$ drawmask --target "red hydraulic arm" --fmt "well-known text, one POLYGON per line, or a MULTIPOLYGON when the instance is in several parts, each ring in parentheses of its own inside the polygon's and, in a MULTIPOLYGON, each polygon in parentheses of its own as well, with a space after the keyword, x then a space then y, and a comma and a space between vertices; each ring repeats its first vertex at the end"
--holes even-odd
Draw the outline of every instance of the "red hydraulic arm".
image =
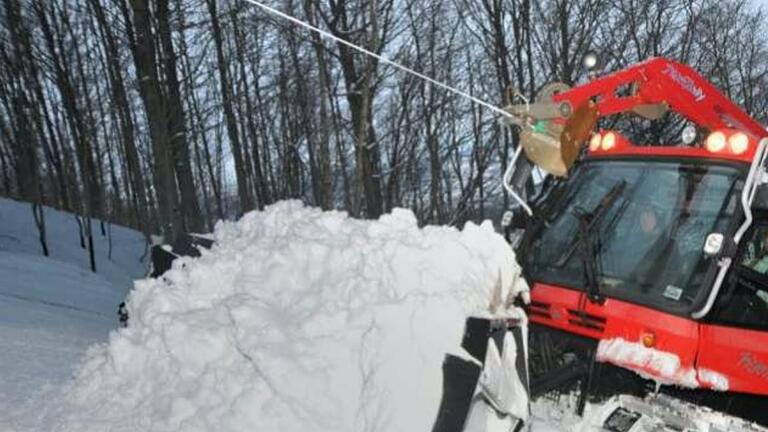
POLYGON ((767 135, 766 129, 748 115, 739 107, 723 95, 710 83, 690 67, 664 58, 656 57, 623 70, 596 79, 588 83, 557 94, 552 97, 554 102, 569 102, 574 110, 590 100, 596 101, 599 118, 631 110, 642 105, 663 104, 700 126, 710 129, 731 128, 741 130, 757 140, 767 135), (621 91, 629 86, 636 89, 633 93, 621 91))

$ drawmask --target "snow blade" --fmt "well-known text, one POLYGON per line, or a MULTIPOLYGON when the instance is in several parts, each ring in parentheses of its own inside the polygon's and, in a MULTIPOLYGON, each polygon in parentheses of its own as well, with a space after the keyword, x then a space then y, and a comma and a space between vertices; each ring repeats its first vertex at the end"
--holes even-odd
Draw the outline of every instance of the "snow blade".
POLYGON ((525 341, 526 335, 525 328, 516 322, 505 319, 494 319, 471 317, 466 320, 462 346, 477 362, 447 354, 443 364, 443 395, 433 432, 469 432, 516 431, 522 427, 529 414, 527 351, 525 341))
POLYGON ((468 317, 465 323, 465 328, 461 346, 471 355, 480 362, 484 362, 489 341, 492 339, 500 351, 503 338, 506 327, 506 323, 501 320, 491 320, 486 318, 468 317))
POLYGON ((156 278, 161 276, 172 267, 172 262, 180 256, 184 256, 197 257, 201 256, 200 248, 209 249, 213 246, 213 240, 195 234, 179 233, 171 247, 168 248, 169 245, 156 245, 152 247, 151 252, 152 269, 149 277, 156 278))
MULTIPOLYGON (((485 363, 489 342, 493 341, 498 352, 503 352, 504 346, 504 339, 509 334, 514 340, 515 348, 525 347, 524 342, 524 328, 517 323, 511 324, 509 320, 503 319, 497 319, 493 320, 486 318, 470 317, 466 319, 464 335, 462 341, 462 347, 471 355, 479 361, 485 363)), ((516 355, 514 364, 517 375, 526 391, 529 389, 527 359, 527 349, 524 355, 516 355)))
POLYGON ((443 364, 443 393, 436 421, 432 430, 434 432, 461 432, 471 404, 481 371, 481 367, 473 362, 448 354, 445 358, 443 364))

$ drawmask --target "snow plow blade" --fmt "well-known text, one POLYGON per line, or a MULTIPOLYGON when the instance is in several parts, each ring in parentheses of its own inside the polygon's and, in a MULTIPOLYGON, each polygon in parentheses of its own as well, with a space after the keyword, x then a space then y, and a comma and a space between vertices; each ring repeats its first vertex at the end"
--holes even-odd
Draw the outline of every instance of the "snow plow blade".
POLYGON ((529 400, 527 356, 527 328, 517 320, 470 317, 466 321, 461 347, 472 357, 468 359, 455 355, 447 354, 443 363, 443 394, 435 423, 431 432, 487 432, 499 430, 510 431, 520 431, 529 417, 529 400))

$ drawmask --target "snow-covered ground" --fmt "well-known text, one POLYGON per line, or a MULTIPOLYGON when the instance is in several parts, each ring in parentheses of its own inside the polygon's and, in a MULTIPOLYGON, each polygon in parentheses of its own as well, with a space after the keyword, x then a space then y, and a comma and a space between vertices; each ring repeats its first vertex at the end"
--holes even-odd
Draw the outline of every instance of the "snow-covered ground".
POLYGON ((79 361, 90 345, 106 341, 110 331, 117 327, 116 307, 132 286, 132 280, 144 274, 144 264, 139 261, 144 252, 144 237, 135 231, 116 226, 112 226, 113 246, 112 260, 107 259, 108 240, 97 232, 95 238, 98 274, 90 271, 86 251, 80 248, 77 222, 71 214, 45 209, 50 257, 42 256, 29 204, 0 198, 0 430, 12 429, 12 418, 28 415, 28 409, 39 402, 39 395, 70 380, 79 361))

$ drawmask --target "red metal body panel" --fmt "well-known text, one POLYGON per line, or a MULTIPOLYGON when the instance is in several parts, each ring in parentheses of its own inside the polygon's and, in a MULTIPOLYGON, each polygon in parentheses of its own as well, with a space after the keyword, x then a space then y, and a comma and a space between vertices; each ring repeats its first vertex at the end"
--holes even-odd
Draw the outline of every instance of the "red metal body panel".
MULTIPOLYGON (((539 283, 535 283, 532 292, 532 303, 529 309, 530 321, 542 325, 598 340, 610 341, 619 338, 631 343, 641 343, 645 335, 653 335, 655 342, 651 349, 664 353, 672 353, 680 358, 680 371, 689 371, 691 378, 698 381, 698 387, 711 389, 768 395, 768 332, 764 332, 704 324, 694 320, 673 315, 646 307, 610 298, 601 305, 583 301, 584 292, 578 290, 539 283), (710 380, 711 375, 725 378, 726 386, 716 380, 710 380)), ((652 368, 616 363, 643 374, 669 383, 669 377, 661 377, 652 368)))
POLYGON ((693 368, 695 362, 699 335, 698 322, 659 311, 608 297, 602 305, 587 302, 583 305, 586 319, 579 319, 579 300, 585 295, 583 291, 536 283, 532 291, 532 305, 529 315, 531 321, 540 324, 599 340, 621 338, 629 342, 641 343, 642 337, 647 334, 654 334, 656 342, 654 348, 660 351, 676 353, 680 358, 682 367, 693 368), (595 324, 593 329, 584 324, 595 324))
POLYGON ((761 394, 768 394, 768 332, 706 324, 702 324, 700 335, 701 341, 697 364, 701 368, 718 371, 726 376, 729 382, 729 390, 748 393, 761 394))
POLYGON ((664 58, 654 58, 600 78, 553 96, 555 102, 567 101, 575 108, 581 106, 591 100, 596 101, 599 116, 603 117, 627 111, 640 105, 665 103, 673 110, 699 125, 710 130, 728 128, 738 129, 750 135, 752 139, 758 140, 766 135, 765 128, 719 92, 716 88, 694 70, 687 66, 664 58), (623 89, 634 85, 638 90, 631 96, 623 89))

